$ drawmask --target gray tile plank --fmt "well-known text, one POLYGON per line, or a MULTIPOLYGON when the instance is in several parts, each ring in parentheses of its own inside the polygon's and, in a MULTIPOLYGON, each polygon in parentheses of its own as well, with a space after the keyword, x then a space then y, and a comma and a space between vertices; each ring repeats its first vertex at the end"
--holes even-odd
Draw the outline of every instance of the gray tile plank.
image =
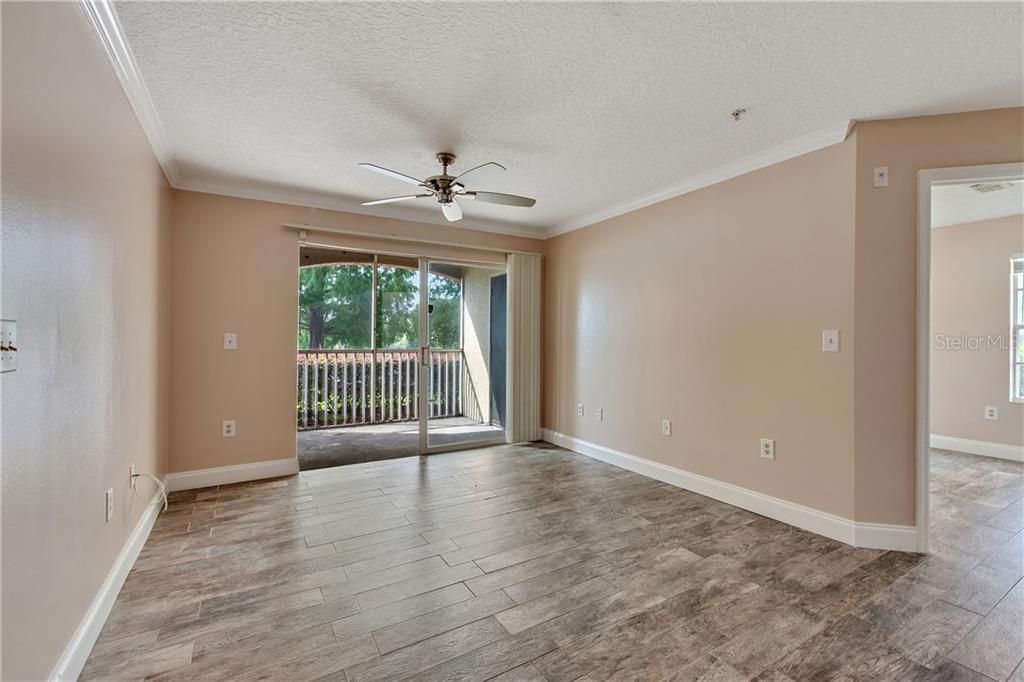
POLYGON ((610 595, 618 590, 614 585, 601 577, 596 577, 525 603, 498 614, 496 618, 509 632, 514 634, 533 626, 561 615, 588 603, 610 595))
POLYGON ((964 639, 949 655, 949 659, 997 680, 1006 680, 1024 657, 1024 616, 1014 614, 996 609, 989 613, 964 639))
POLYGON ((481 597, 475 597, 432 611, 397 624, 373 631, 373 636, 382 655, 446 631, 498 613, 515 606, 515 602, 502 592, 495 592, 481 597))
POLYGON ((370 682, 376 680, 398 680, 416 674, 504 637, 508 634, 492 616, 446 632, 370 661, 350 667, 345 670, 349 682, 370 682))
POLYGON ((455 583, 441 588, 387 604, 374 609, 364 610, 353 615, 341 618, 333 622, 333 628, 338 640, 348 639, 393 625, 432 611, 472 598, 472 593, 461 583, 455 583))
POLYGON ((357 594, 357 598, 362 609, 367 610, 377 608, 386 604, 449 585, 480 575, 481 571, 474 564, 464 564, 458 566, 433 569, 397 582, 391 583, 366 591, 357 594))
POLYGON ((906 657, 927 667, 933 667, 939 662, 981 621, 982 617, 976 613, 950 604, 938 599, 920 612, 890 640, 906 657))

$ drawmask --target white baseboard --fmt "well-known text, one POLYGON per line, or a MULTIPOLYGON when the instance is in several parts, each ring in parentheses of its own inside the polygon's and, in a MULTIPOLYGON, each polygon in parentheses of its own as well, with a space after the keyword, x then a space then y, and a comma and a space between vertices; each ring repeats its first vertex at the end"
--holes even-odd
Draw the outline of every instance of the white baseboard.
POLYGON ((1018 462, 1024 462, 1024 446, 1018 446, 931 434, 929 440, 931 448, 935 448, 991 457, 1018 462))
POLYGON ((148 537, 162 507, 162 498, 158 492, 147 506, 138 522, 115 561, 106 578, 76 631, 50 676, 50 680, 57 681, 76 680, 79 676, 115 602, 117 596, 148 537))
POLYGON ((704 476, 652 461, 547 429, 543 429, 544 439, 556 445, 625 469, 732 505, 847 544, 859 547, 916 552, 918 543, 916 527, 861 523, 704 476))
POLYGON ((168 492, 186 490, 251 481, 297 474, 299 470, 297 457, 198 470, 168 474, 168 492))

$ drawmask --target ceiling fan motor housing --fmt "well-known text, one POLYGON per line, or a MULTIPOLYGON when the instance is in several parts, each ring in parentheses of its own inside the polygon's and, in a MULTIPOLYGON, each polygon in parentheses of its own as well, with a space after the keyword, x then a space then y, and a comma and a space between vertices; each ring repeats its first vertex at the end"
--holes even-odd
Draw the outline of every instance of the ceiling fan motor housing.
POLYGON ((420 193, 364 202, 364 206, 387 204, 425 198, 436 198, 446 219, 451 222, 459 221, 463 216, 462 208, 456 198, 461 197, 485 203, 514 206, 531 207, 537 202, 533 198, 495 192, 467 191, 465 185, 460 179, 484 167, 495 166, 503 170, 508 170, 499 163, 491 161, 472 167, 456 176, 448 174, 448 167, 454 163, 456 155, 447 151, 436 154, 436 159, 442 166, 442 173, 422 180, 372 163, 364 163, 358 164, 363 168, 421 188, 426 191, 420 193))
POLYGON ((453 164, 456 158, 455 154, 446 152, 441 152, 436 155, 437 161, 442 164, 443 169, 442 174, 428 177, 424 180, 424 184, 436 193, 439 203, 444 204, 450 203, 454 200, 455 192, 465 188, 459 183, 452 183, 456 176, 452 176, 447 173, 448 167, 453 164))

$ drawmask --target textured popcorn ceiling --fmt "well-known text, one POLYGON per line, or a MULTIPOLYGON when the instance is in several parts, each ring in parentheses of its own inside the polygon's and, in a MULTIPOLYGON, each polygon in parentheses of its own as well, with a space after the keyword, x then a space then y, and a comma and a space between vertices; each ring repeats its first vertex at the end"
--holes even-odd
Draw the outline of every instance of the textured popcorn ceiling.
MULTIPOLYGON (((465 202, 465 224, 551 229, 850 119, 892 117, 1022 105, 1022 4, 641 4, 242 3, 116 2, 116 9, 162 124, 183 187, 271 197, 308 196, 310 203, 355 209, 360 201, 403 194, 412 187, 360 170, 355 164, 368 160, 421 178, 439 171, 433 154, 449 149, 460 157, 454 170, 495 159, 510 169, 478 174, 470 188, 530 195, 539 199, 533 210, 465 202), (738 106, 750 110, 739 124, 728 116, 738 106)), ((362 211, 443 223, 435 202, 423 200, 415 206, 379 207, 362 211)))

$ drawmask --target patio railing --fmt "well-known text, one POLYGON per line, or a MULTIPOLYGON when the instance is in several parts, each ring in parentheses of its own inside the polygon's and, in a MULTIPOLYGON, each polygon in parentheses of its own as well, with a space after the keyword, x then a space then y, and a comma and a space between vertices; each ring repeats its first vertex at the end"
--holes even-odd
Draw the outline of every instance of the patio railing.
MULTIPOLYGON (((299 430, 379 423, 410 421, 418 418, 418 353, 414 350, 312 350, 297 352, 297 425, 299 430)), ((427 390, 430 418, 451 417, 465 415, 477 418, 481 411, 465 368, 462 350, 435 350, 431 352, 427 390)))

